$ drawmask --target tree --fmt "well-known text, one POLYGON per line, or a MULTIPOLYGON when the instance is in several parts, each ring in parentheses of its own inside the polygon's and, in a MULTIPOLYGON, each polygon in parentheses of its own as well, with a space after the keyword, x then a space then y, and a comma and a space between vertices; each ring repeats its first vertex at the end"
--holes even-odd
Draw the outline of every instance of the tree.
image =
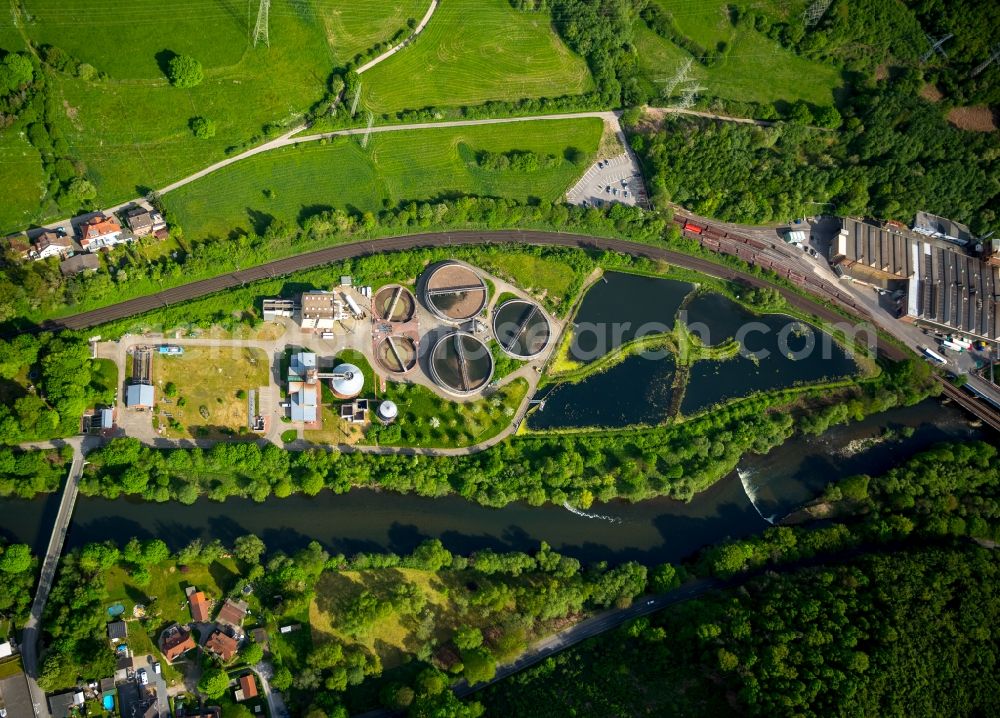
POLYGON ((189 56, 179 55, 170 60, 168 70, 168 76, 171 83, 175 86, 181 88, 188 88, 196 86, 202 82, 204 78, 204 73, 201 63, 189 56))
POLYGON ((675 568, 672 564, 666 563, 658 566, 652 569, 650 577, 650 588, 653 592, 660 593, 664 593, 677 588, 680 584, 680 579, 675 568))
POLYGON ((204 117, 199 116, 191 119, 189 125, 195 137, 202 139, 208 139, 214 137, 216 133, 216 126, 215 122, 204 117))
POLYGON ((275 672, 270 681, 271 686, 278 691, 285 691, 293 684, 293 677, 289 669, 284 666, 280 666, 275 672))
POLYGON ((483 641, 483 636, 481 630, 476 627, 462 627, 457 630, 453 638, 454 642, 458 648, 464 651, 473 649, 482 645, 483 641))
POLYGON ((0 555, 0 571, 6 573, 15 574, 24 572, 30 569, 32 564, 32 559, 30 548, 24 544, 13 544, 6 547, 0 555))
POLYGON ((33 66, 28 58, 18 53, 12 53, 5 56, 0 63, 0 96, 5 95, 32 81, 33 75, 33 66))
POLYGON ((248 564, 257 564, 266 549, 264 542, 258 536, 251 534, 237 537, 234 543, 234 555, 240 560, 248 564))
POLYGON ((223 707, 222 712, 222 718, 253 718, 253 714, 244 704, 230 704, 223 707))
POLYGON ((464 665, 464 675, 470 685, 491 680, 496 674, 496 663, 489 650, 483 647, 478 647, 461 653, 462 661, 464 665))
POLYGON ((264 652, 262 647, 259 643, 253 642, 249 642, 240 652, 240 658, 247 664, 252 666, 260 662, 263 658, 264 652))
POLYGON ((66 189, 66 196, 71 199, 78 202, 84 202, 96 198, 97 194, 97 190, 93 183, 86 179, 79 177, 72 179, 66 189))
POLYGON ((380 700, 384 706, 392 710, 403 710, 409 707, 413 702, 415 695, 413 689, 406 685, 397 683, 389 683, 384 687, 380 693, 380 700))
POLYGON ((202 675, 197 685, 198 691, 210 699, 217 699, 224 695, 229 687, 230 681, 228 674, 222 669, 217 667, 213 667, 206 670, 202 675))

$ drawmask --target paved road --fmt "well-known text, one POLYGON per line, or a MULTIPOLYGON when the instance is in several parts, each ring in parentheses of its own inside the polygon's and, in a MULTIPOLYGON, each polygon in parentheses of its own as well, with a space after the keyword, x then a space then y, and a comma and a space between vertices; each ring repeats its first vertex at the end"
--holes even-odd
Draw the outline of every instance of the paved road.
POLYGON ((391 48, 377 57, 361 66, 354 71, 358 74, 361 74, 408 46, 423 30, 431 18, 438 6, 439 0, 432 0, 429 8, 422 19, 411 34, 407 38, 397 45, 391 48))
POLYGON ((41 619, 56 572, 78 492, 78 483, 84 463, 84 437, 75 437, 66 440, 66 444, 72 446, 74 452, 66 484, 43 563, 38 585, 29 618, 23 629, 21 650, 23 663, 36 716, 40 718, 48 718, 49 714, 45 694, 38 685, 36 681, 38 674, 38 646, 41 630, 41 619))

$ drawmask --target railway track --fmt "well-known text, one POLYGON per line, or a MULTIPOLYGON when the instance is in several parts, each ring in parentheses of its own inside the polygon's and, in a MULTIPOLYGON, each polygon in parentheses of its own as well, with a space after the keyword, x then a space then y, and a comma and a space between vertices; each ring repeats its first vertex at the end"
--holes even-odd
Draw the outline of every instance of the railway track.
MULTIPOLYGON (((327 248, 172 288, 164 291, 45 323, 43 330, 81 330, 233 288, 258 280, 281 277, 300 270, 381 252, 399 251, 424 247, 460 246, 490 243, 506 243, 563 247, 615 252, 657 260, 749 286, 774 288, 793 307, 830 324, 843 321, 843 316, 826 305, 783 286, 744 271, 661 247, 616 239, 568 233, 512 230, 427 233, 350 243, 327 248)), ((677 215, 674 219, 688 237, 696 237, 703 246, 770 270, 863 320, 875 323, 868 312, 835 286, 784 265, 774 247, 754 238, 745 237, 704 222, 677 215)), ((1000 432, 1000 413, 941 378, 944 394, 1000 432)), ((909 356, 905 349, 882 341, 877 349, 883 357, 897 361, 909 356)))

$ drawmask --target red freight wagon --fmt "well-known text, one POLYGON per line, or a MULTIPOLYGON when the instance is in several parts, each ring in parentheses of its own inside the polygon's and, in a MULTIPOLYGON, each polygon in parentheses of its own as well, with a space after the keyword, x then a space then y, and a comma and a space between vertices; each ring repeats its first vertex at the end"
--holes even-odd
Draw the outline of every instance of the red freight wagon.
POLYGON ((684 224, 684 230, 696 234, 702 234, 703 230, 702 228, 689 222, 684 224))

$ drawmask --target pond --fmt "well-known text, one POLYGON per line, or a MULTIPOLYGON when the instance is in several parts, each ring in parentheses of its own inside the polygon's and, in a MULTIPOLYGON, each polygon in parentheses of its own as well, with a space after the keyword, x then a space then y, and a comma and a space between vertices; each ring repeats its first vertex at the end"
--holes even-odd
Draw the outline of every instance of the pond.
POLYGON ((574 318, 576 329, 570 349, 571 358, 586 365, 643 333, 650 333, 649 324, 661 325, 659 331, 669 330, 673 325, 675 317, 685 298, 695 288, 691 283, 616 272, 607 272, 587 291, 574 318))
MULTIPOLYGON (((680 317, 706 346, 716 346, 737 337, 748 353, 726 360, 699 360, 691 366, 679 412, 688 416, 721 402, 757 392, 846 377, 859 371, 856 362, 826 333, 783 314, 756 315, 724 296, 713 292, 701 292, 684 303, 694 286, 683 282, 610 272, 606 282, 598 282, 584 297, 576 322, 586 330, 574 335, 571 357, 595 358, 648 331, 651 323, 660 323, 661 331, 673 326, 674 317, 682 305, 680 317)), ((529 415, 527 427, 536 430, 564 428, 610 427, 659 423, 668 418, 672 402, 675 362, 658 351, 634 355, 607 370, 572 384, 561 384, 535 398, 545 398, 545 406, 529 415)))
POLYGON ((528 428, 541 430, 587 426, 618 427, 636 423, 656 424, 667 416, 673 397, 673 382, 675 371, 674 356, 669 355, 655 359, 634 355, 605 371, 593 375, 575 384, 569 383, 560 384, 544 394, 544 404, 531 414, 528 420, 528 428))

